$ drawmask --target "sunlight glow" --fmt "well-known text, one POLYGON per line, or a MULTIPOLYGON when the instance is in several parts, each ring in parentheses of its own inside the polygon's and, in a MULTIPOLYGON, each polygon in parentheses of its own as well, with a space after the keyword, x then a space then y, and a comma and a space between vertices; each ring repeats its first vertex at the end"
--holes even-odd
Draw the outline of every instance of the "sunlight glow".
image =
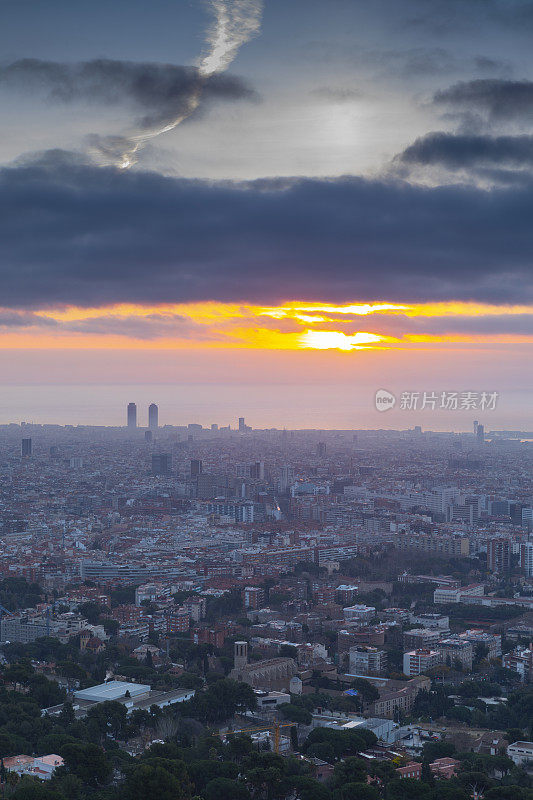
POLYGON ((376 343, 382 341, 382 337, 368 332, 358 332, 351 336, 345 334, 337 331, 314 331, 308 330, 299 338, 303 347, 318 349, 337 349, 349 351, 357 348, 361 346, 376 343))

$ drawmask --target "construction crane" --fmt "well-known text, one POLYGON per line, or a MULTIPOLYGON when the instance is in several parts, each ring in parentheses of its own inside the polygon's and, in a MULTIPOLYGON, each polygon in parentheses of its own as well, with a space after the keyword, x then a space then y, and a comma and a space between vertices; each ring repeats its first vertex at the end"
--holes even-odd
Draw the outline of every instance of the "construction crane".
POLYGON ((262 726, 235 730, 226 732, 223 736, 226 736, 239 734, 243 734, 247 735, 252 733, 270 731, 274 731, 274 752, 279 754, 280 746, 280 735, 281 737, 280 728, 291 727, 297 724, 293 722, 288 722, 286 723, 278 723, 266 724, 262 726))

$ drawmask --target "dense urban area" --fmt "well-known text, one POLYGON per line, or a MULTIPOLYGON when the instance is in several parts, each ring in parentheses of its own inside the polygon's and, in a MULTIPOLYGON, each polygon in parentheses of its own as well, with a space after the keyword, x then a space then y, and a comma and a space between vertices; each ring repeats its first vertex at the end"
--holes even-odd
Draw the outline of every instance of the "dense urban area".
POLYGON ((242 417, 231 426, 160 426, 156 404, 138 411, 149 425, 140 427, 135 403, 129 403, 124 428, 16 424, 0 426, 0 792, 14 800, 406 800, 532 800, 533 785, 533 433, 487 430, 476 420, 470 434, 380 430, 375 431, 253 430, 242 417))

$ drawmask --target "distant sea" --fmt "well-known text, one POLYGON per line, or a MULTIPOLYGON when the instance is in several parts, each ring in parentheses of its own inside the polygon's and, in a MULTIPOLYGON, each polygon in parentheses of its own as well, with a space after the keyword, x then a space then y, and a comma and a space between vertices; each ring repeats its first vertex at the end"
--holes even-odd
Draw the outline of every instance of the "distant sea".
POLYGON ((486 431, 493 429, 533 430, 528 393, 516 392, 501 396, 497 410, 490 412, 454 411, 405 411, 398 408, 383 413, 374 409, 374 389, 324 383, 292 385, 221 384, 103 385, 54 385, 0 386, 0 424, 27 422, 42 424, 99 425, 119 426, 125 424, 127 402, 136 402, 138 407, 138 425, 147 425, 147 409, 150 402, 158 403, 160 424, 183 425, 190 423, 229 425, 236 428, 238 417, 245 416, 247 424, 257 428, 371 429, 386 428, 407 429, 419 424, 425 429, 471 431, 474 418, 484 422, 486 431))

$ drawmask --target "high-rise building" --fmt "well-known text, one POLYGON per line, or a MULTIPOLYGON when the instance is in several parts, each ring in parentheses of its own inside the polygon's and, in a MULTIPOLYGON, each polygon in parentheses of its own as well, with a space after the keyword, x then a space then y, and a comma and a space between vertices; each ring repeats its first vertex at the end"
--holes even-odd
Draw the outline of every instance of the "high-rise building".
POLYGON ((130 402, 127 407, 127 426, 129 429, 133 429, 137 427, 137 407, 134 402, 130 402))
POLYGON ((475 420, 473 424, 473 431, 475 436, 477 436, 478 428, 478 424, 479 424, 477 420, 475 420))
POLYGON ((194 478, 203 473, 203 465, 201 459, 191 459, 190 464, 191 478, 194 478))
POLYGON ((484 442, 484 425, 479 423, 478 423, 477 427, 477 431, 476 435, 479 442, 484 442))
POLYGON ((21 454, 23 458, 32 456, 32 438, 23 438, 21 444, 21 454))
POLYGON ((246 428, 245 419, 244 417, 239 417, 238 424, 239 433, 240 432, 245 432, 246 428))
POLYGON ((533 577, 533 540, 530 540, 524 543, 521 543, 520 548, 520 565, 522 569, 527 577, 533 577))
POLYGON ((151 430, 146 430, 144 434, 145 441, 148 443, 151 443, 153 439, 153 434, 151 430))
POLYGON ((168 453, 152 454, 152 475, 167 475, 171 473, 172 467, 172 455, 168 453))
POLYGON ((250 477, 255 480, 263 481, 265 478, 265 466, 263 461, 258 461, 250 465, 250 477))
POLYGON ((510 544, 509 539, 497 538, 489 541, 487 547, 487 564, 489 569, 493 572, 502 574, 510 572, 510 544))
POLYGON ((284 492, 287 491, 294 481, 294 470, 292 466, 288 465, 283 465, 281 469, 280 490, 284 492))
POLYGON ((324 442, 319 442, 317 445, 317 455, 320 457, 325 457, 326 455, 326 443, 324 442))
POLYGON ((149 405, 148 414, 148 425, 149 429, 153 431, 158 429, 158 406, 153 403, 149 405))
POLYGON ((521 511, 521 523, 523 527, 531 531, 533 528, 533 507, 523 507, 521 511))

